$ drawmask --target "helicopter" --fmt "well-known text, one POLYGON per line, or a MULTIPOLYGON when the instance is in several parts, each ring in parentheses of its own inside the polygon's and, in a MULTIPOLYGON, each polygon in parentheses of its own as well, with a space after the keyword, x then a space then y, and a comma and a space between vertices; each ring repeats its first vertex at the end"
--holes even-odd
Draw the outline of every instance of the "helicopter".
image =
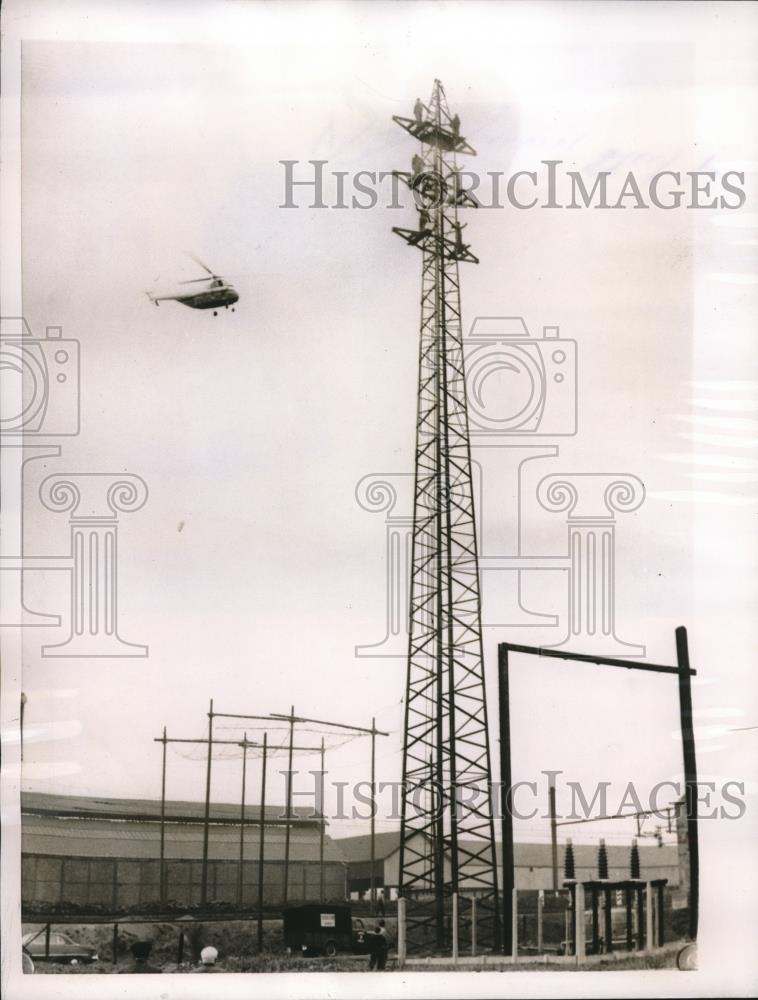
POLYGON ((207 282, 207 287, 196 292, 184 294, 155 296, 147 292, 148 298, 158 306, 160 301, 173 300, 194 309, 214 309, 213 315, 217 317, 219 308, 231 308, 234 313, 234 304, 239 300, 239 295, 232 285, 228 283, 220 276, 214 273, 205 263, 191 254, 193 260, 205 270, 209 276, 179 282, 179 284, 188 284, 200 282, 207 282))

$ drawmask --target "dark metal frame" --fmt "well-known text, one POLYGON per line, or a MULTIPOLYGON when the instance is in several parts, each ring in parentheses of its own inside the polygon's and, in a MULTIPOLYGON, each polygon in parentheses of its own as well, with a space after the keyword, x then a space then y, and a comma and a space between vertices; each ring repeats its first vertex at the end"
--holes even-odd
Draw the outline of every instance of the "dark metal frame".
MULTIPOLYGON (((620 891, 624 893, 626 951, 632 951, 634 942, 633 927, 635 908, 637 927, 636 950, 643 950, 654 945, 660 947, 665 944, 665 919, 664 890, 668 880, 664 878, 647 881, 639 879, 603 880, 595 879, 581 882, 585 889, 585 901, 589 893, 592 918, 592 928, 589 954, 600 954, 599 896, 604 896, 604 917, 603 940, 605 953, 614 951, 611 894, 620 891), (652 896, 645 898, 647 884, 655 894, 658 919, 654 942, 646 941, 645 907, 654 906, 652 896)), ((578 921, 584 919, 584 914, 579 914, 576 909, 576 880, 563 882, 570 894, 572 916, 570 950, 575 953, 578 921)))
POLYGON ((688 900, 689 920, 689 934, 693 941, 697 938, 699 907, 699 872, 697 790, 697 773, 692 711, 691 678, 697 673, 690 668, 686 627, 680 626, 675 630, 677 666, 670 666, 646 663, 511 643, 499 643, 498 650, 499 694, 503 859, 503 953, 510 956, 512 949, 511 895, 516 882, 513 858, 513 823, 511 805, 512 776, 511 769, 510 713, 508 685, 509 664, 508 653, 514 652, 644 671, 676 675, 678 679, 680 726, 682 738, 690 880, 688 900))

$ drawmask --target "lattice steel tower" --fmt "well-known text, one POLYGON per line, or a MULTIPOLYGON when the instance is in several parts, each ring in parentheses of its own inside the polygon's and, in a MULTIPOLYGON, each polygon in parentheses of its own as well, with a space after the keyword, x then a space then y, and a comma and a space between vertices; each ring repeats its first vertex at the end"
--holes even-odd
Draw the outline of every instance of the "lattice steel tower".
MULTIPOLYGON (((407 683, 406 692, 399 892, 407 901, 409 947, 444 947, 449 944, 449 898, 457 891, 462 912, 470 896, 477 895, 477 938, 481 946, 497 946, 499 935, 497 879, 490 779, 491 771, 484 678, 477 547, 462 339, 459 262, 479 263, 463 240, 458 208, 476 204, 463 189, 456 154, 476 154, 460 133, 459 117, 450 113, 441 83, 436 79, 428 106, 417 100, 413 118, 392 118, 422 144, 413 158, 411 172, 396 172, 414 192, 419 227, 392 230, 422 252, 422 285, 407 683)), ((463 911, 460 920, 462 945, 471 927, 463 911)))

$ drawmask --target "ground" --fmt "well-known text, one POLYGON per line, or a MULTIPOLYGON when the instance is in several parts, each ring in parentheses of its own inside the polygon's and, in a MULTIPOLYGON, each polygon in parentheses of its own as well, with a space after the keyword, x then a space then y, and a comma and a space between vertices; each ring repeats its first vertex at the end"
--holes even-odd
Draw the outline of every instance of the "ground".
MULTIPOLYGON (((280 920, 264 920, 264 953, 250 954, 257 948, 257 921, 228 922, 187 922, 184 926, 185 937, 184 962, 177 966, 179 924, 132 924, 120 926, 118 963, 114 966, 111 960, 112 925, 67 925, 64 930, 77 941, 97 947, 102 959, 91 965, 68 966, 38 962, 35 970, 42 974, 106 974, 129 971, 133 965, 128 946, 132 941, 149 937, 154 943, 150 964, 167 973, 190 973, 196 966, 200 949, 210 943, 219 950, 218 971, 230 972, 345 972, 368 971, 368 956, 344 954, 332 958, 291 956, 284 953, 280 920)), ((616 953, 610 956, 590 957, 583 969, 602 971, 677 968, 677 956, 686 942, 671 942, 653 955, 616 953)), ((521 958, 516 964, 498 957, 474 958, 463 955, 458 968, 462 971, 573 971, 577 967, 572 959, 546 956, 542 959, 521 958)), ((450 958, 433 958, 427 959, 410 958, 404 972, 450 971, 453 967, 450 958)), ((397 971, 396 953, 392 950, 388 963, 388 971, 397 971)), ((387 923, 391 936, 396 940, 396 922, 388 918, 387 923)), ((38 929, 40 925, 24 925, 24 931, 38 929)))

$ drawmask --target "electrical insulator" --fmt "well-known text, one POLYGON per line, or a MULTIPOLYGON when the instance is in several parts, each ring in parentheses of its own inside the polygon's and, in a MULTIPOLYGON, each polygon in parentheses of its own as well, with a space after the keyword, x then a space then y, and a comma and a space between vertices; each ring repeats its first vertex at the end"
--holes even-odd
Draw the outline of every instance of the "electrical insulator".
POLYGON ((639 850, 636 837, 632 842, 630 857, 630 874, 632 879, 640 879, 641 874, 639 850))
POLYGON ((575 880, 575 861, 573 847, 571 839, 567 839, 564 858, 564 876, 565 880, 575 880))
POLYGON ((599 843, 598 860, 598 878, 602 880, 608 880, 609 876, 607 851, 605 842, 602 838, 599 843))

